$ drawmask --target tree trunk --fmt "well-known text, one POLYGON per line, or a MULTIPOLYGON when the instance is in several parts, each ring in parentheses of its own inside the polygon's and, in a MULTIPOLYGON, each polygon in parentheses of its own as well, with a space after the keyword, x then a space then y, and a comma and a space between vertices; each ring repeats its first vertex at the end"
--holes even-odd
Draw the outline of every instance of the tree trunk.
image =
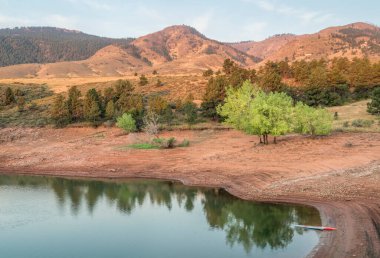
POLYGON ((274 138, 274 144, 277 144, 277 139, 275 135, 274 138))
POLYGON ((260 144, 264 143, 263 142, 261 135, 259 135, 260 140, 260 144))

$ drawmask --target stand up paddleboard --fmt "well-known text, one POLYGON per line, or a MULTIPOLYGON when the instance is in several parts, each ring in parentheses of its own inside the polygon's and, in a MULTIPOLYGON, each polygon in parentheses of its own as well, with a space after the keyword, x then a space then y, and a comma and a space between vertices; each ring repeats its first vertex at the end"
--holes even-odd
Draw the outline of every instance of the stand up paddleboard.
POLYGON ((295 225, 295 227, 301 228, 314 230, 327 231, 332 231, 336 230, 336 228, 330 227, 319 226, 315 226, 299 225, 295 225))

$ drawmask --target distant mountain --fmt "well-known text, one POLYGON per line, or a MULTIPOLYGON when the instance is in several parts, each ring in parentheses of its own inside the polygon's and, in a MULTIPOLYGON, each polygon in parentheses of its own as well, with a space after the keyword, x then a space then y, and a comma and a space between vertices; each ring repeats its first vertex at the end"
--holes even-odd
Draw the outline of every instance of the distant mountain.
MULTIPOLYGON (((216 69, 220 69, 225 59, 229 58, 233 60, 241 66, 250 66, 255 64, 259 59, 238 50, 228 45, 209 39, 194 29, 188 26, 180 25, 182 26, 172 26, 158 32, 154 33, 132 40, 123 41, 100 38, 95 38, 95 40, 101 39, 104 44, 108 43, 112 44, 100 49, 90 57, 84 60, 74 61, 55 62, 44 64, 35 63, 9 66, 0 69, 0 78, 35 77, 70 77, 93 76, 121 76, 138 72, 150 72, 153 70, 158 70, 162 73, 176 73, 199 72, 208 68, 216 69)), ((73 34, 83 35, 79 32, 67 31, 60 29, 55 29, 69 34, 69 36, 76 38, 73 34)), ((28 51, 26 47, 23 51, 28 51)))
POLYGON ((22 27, 11 29, 0 29, 0 66, 6 66, 18 64, 35 63, 52 63, 62 61, 68 61, 83 60, 89 58, 102 48, 111 44, 117 44, 126 45, 133 39, 114 39, 90 35, 77 31, 63 29, 51 27, 22 27))
POLYGON ((380 28, 374 25, 363 23, 354 23, 344 26, 332 27, 322 30, 317 33, 301 35, 281 35, 270 38, 260 42, 250 42, 236 43, 230 44, 234 47, 249 54, 262 58, 264 63, 269 60, 283 60, 287 58, 291 61, 306 59, 310 60, 323 58, 327 59, 331 59, 335 57, 345 57, 350 58, 367 56, 370 60, 380 60, 380 28))
POLYGON ((279 34, 281 35, 276 35, 262 41, 247 41, 235 43, 230 43, 230 45, 239 50, 248 54, 257 56, 263 60, 267 58, 278 51, 282 47, 288 43, 296 38, 297 36, 293 34, 279 34))
POLYGON ((331 59, 335 57, 346 57, 350 58, 367 56, 372 60, 380 60, 380 27, 364 23, 355 23, 343 26, 328 28, 314 34, 297 35, 285 34, 274 36, 260 42, 249 41, 237 43, 222 43, 208 38, 190 26, 172 26, 151 34, 135 39, 111 39, 88 35, 81 32, 55 28, 25 28, 0 30, 0 61, 3 66, 14 63, 34 63, 9 66, 0 68, 0 78, 37 77, 71 77, 94 76, 117 76, 130 75, 136 72, 141 73, 149 73, 157 69, 160 73, 175 74, 199 72, 209 68, 216 70, 221 69, 224 59, 229 58, 244 67, 256 67, 269 60, 283 60, 287 58, 291 61, 306 59, 331 59))
POLYGON ((141 55, 150 61, 154 65, 158 65, 165 64, 171 66, 185 66, 184 62, 195 68, 195 66, 202 68, 220 68, 225 58, 228 58, 243 66, 251 65, 260 60, 259 59, 233 48, 232 47, 217 41, 209 39, 193 28, 185 25, 179 26, 172 26, 158 32, 141 37, 140 37, 130 43, 141 50, 141 55))

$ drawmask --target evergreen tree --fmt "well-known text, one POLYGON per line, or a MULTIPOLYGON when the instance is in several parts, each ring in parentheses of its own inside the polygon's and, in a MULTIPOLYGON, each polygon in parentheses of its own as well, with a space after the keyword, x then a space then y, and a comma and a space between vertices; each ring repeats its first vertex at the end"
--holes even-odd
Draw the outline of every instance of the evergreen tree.
POLYGON ((85 119, 89 121, 94 122, 100 119, 101 117, 102 112, 102 108, 100 100, 100 97, 96 89, 92 88, 86 94, 86 96, 84 102, 84 109, 83 107, 84 115, 85 119))
POLYGON ((115 105, 113 100, 109 100, 111 101, 108 101, 105 112, 105 117, 110 120, 112 120, 114 118, 115 114, 115 105))
POLYGON ((104 103, 107 103, 112 100, 113 101, 115 102, 117 99, 117 95, 115 89, 111 87, 108 87, 104 90, 103 95, 103 99, 104 103))
POLYGON ((223 72, 228 75, 231 74, 236 65, 231 59, 225 59, 223 65, 223 72))
POLYGON ((168 105, 167 101, 161 97, 159 96, 154 96, 149 98, 148 99, 148 111, 160 115, 162 114, 168 105))
POLYGON ((261 68, 259 72, 259 83, 262 89, 266 91, 279 91, 282 87, 282 79, 278 65, 274 62, 267 62, 264 67, 261 68))
POLYGON ((190 125, 195 124, 198 116, 197 112, 197 108, 195 104, 191 102, 187 102, 183 105, 182 109, 183 115, 184 113, 186 123, 187 123, 190 125))
POLYGON ((143 74, 142 74, 139 79, 139 84, 140 86, 144 86, 148 84, 148 80, 146 76, 143 74))
POLYGON ((61 127, 67 125, 70 121, 70 116, 68 108, 67 103, 63 95, 59 94, 55 99, 51 110, 51 116, 54 122, 57 127, 61 127))
POLYGON ((367 111, 371 114, 378 115, 380 115, 380 87, 378 87, 373 90, 371 98, 371 102, 370 102, 366 105, 368 105, 367 111))
POLYGON ((26 102, 24 97, 22 96, 21 96, 17 98, 17 103, 18 111, 20 112, 24 111, 25 106, 26 102))
POLYGON ((87 120, 95 123, 96 121, 100 119, 101 115, 101 109, 98 102, 94 101, 92 101, 89 109, 86 114, 86 118, 87 120))
POLYGON ((15 103, 16 101, 14 94, 11 88, 9 87, 7 87, 5 93, 5 102, 4 100, 5 105, 10 105, 15 103))
POLYGON ((116 97, 118 99, 123 94, 132 94, 132 93, 134 90, 134 88, 131 82, 127 80, 119 80, 114 84, 116 97))
POLYGON ((162 121, 168 125, 169 126, 171 126, 173 122, 174 118, 174 114, 171 106, 169 105, 167 105, 161 117, 162 121))
POLYGON ((83 118, 83 103, 81 99, 81 92, 76 88, 78 87, 74 86, 70 88, 68 92, 68 98, 67 102, 70 115, 72 121, 77 121, 83 118))
POLYGON ((203 100, 201 106, 202 116, 207 117, 217 120, 220 118, 216 111, 216 107, 222 103, 225 97, 226 88, 228 87, 228 82, 226 77, 221 75, 217 76, 209 79, 207 86, 206 91, 203 97, 203 100))

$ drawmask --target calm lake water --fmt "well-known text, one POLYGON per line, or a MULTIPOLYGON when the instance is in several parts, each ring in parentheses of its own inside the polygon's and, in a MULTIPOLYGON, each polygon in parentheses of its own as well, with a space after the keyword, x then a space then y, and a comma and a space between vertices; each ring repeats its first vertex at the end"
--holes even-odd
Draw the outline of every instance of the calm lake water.
POLYGON ((229 257, 233 258, 246 257, 303 257, 309 253, 318 242, 317 232, 294 229, 293 224, 305 224, 320 225, 320 217, 318 211, 310 207, 266 204, 244 201, 234 197, 222 190, 206 188, 188 187, 178 183, 140 180, 118 181, 101 181, 77 180, 47 177, 7 176, 0 176, 0 257, 41 258, 55 257, 73 258, 118 257, 141 258, 198 258, 229 257))

